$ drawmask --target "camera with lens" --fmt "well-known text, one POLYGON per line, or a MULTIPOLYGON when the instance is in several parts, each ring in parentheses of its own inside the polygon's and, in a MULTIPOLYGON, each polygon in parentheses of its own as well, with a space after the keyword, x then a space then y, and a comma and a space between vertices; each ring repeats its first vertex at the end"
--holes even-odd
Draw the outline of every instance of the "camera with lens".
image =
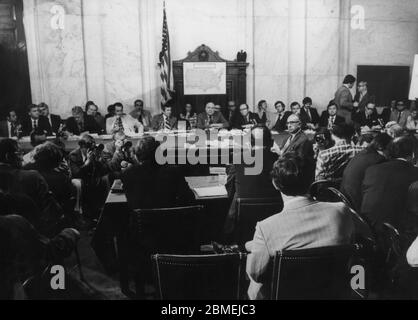
POLYGON ((99 153, 103 151, 104 150, 104 146, 103 144, 99 144, 91 143, 92 144, 88 144, 87 147, 88 152, 92 152, 99 153))
POLYGON ((319 144, 324 144, 326 140, 326 139, 324 134, 318 134, 320 135, 316 135, 315 138, 315 142, 319 144))
POLYGON ((121 151, 125 153, 129 152, 130 148, 132 148, 133 145, 131 141, 126 141, 121 148, 121 151))

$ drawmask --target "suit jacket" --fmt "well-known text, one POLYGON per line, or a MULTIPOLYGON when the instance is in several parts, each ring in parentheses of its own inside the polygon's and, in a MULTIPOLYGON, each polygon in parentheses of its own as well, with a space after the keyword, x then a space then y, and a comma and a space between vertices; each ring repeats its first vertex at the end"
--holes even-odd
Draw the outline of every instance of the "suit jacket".
POLYGON ((131 111, 130 115, 135 119, 142 123, 145 129, 149 129, 151 126, 152 118, 151 113, 147 110, 144 109, 141 114, 141 115, 135 110, 131 111))
POLYGON ((360 209, 362 198, 362 194, 361 190, 362 184, 366 170, 373 165, 381 163, 387 160, 384 157, 371 148, 367 148, 358 154, 349 162, 344 171, 342 181, 340 188, 341 192, 349 199, 354 206, 356 210, 360 209))
POLYGON ((409 186, 414 182, 418 180, 418 169, 408 162, 401 160, 393 160, 369 167, 366 171, 362 186, 362 194, 363 196, 361 208, 361 213, 365 214, 371 221, 378 224, 388 222, 392 224, 397 228, 401 228, 406 218, 406 205, 409 186))
POLYGON ((238 165, 232 165, 227 168, 227 182, 226 186, 228 190, 229 197, 233 199, 225 222, 224 231, 227 234, 232 233, 235 229, 237 213, 238 213, 237 200, 239 198, 277 198, 279 203, 279 211, 281 211, 283 204, 281 193, 275 189, 272 183, 270 174, 274 163, 277 159, 277 155, 269 151, 271 150, 264 150, 263 155, 263 163, 262 172, 257 175, 251 175, 245 174, 245 168, 250 166, 244 164, 238 165))
MULTIPOLYGON (((122 114, 121 119, 125 134, 130 135, 134 135, 138 130, 138 133, 143 133, 144 129, 144 127, 141 122, 129 115, 123 115, 122 114)), ((106 131, 109 135, 113 133, 114 126, 116 121, 118 117, 114 116, 115 117, 108 118, 106 121, 106 131)))
POLYGON ((282 132, 286 130, 287 128, 287 121, 288 117, 293 113, 289 111, 284 111, 284 112, 281 118, 279 120, 279 116, 277 113, 275 119, 275 123, 271 130, 274 130, 280 132, 282 132))
POLYGON ((49 123, 51 127, 51 129, 53 133, 57 133, 59 129, 62 122, 60 115, 50 114, 50 118, 51 119, 47 118, 49 123))
POLYGON ((335 95, 334 100, 338 108, 338 115, 339 115, 345 118, 345 120, 349 125, 351 122, 351 113, 353 109, 353 98, 350 90, 344 85, 343 85, 336 91, 335 95))
POLYGON ((4 137, 6 138, 10 137, 10 134, 8 125, 8 121, 7 120, 4 120, 0 121, 0 137, 4 137))
POLYGON ((381 117, 384 122, 384 124, 388 123, 390 120, 391 115, 392 111, 390 108, 386 107, 385 107, 382 112, 380 116, 381 116, 381 117))
MULTIPOLYGON (((151 126, 152 130, 156 131, 164 129, 164 115, 162 114, 158 114, 160 115, 155 115, 152 119, 151 126)), ((169 119, 169 122, 172 130, 177 128, 177 118, 173 116, 172 115, 169 119)))
POLYGON ((352 219, 348 208, 342 203, 331 203, 317 202, 305 197, 293 197, 285 202, 283 211, 272 216, 258 223, 255 230, 254 239, 246 244, 246 249, 251 252, 247 257, 247 273, 250 279, 250 285, 248 291, 250 299, 264 299, 269 297, 269 284, 271 280, 268 273, 270 269, 269 266, 276 251, 296 249, 311 248, 346 244, 350 243, 353 226, 352 219))
POLYGON ((316 109, 316 108, 309 107, 310 117, 303 107, 301 110, 301 114, 303 114, 307 116, 303 116, 306 122, 307 123, 311 123, 315 125, 316 125, 319 123, 320 119, 319 115, 316 109))
POLYGON ((399 111, 397 110, 393 110, 391 113, 390 117, 390 121, 394 121, 398 123, 401 127, 405 128, 407 123, 407 120, 410 115, 410 111, 406 109, 401 112, 400 117, 399 116, 399 111), (399 122, 398 120, 399 118, 399 122))
POLYGON ((107 165, 104 159, 90 163, 91 164, 85 167, 82 153, 80 148, 76 148, 78 149, 73 150, 69 155, 68 163, 71 171, 72 178, 76 179, 80 179, 87 183, 93 183, 98 181, 96 180, 107 174, 109 170, 107 165))
POLYGON ((194 197, 183 176, 178 167, 166 166, 161 166, 154 164, 143 164, 141 165, 135 165, 127 169, 121 174, 121 178, 128 202, 131 209, 148 208, 163 208, 188 205, 193 202, 194 197))
POLYGON ((354 114, 353 117, 353 122, 355 123, 355 127, 360 127, 367 126, 370 128, 372 128, 374 126, 380 125, 379 118, 377 112, 374 113, 367 119, 365 112, 366 111, 362 112, 359 112, 354 114))
MULTIPOLYGON (((205 129, 209 128, 208 121, 209 118, 206 112, 202 112, 204 113, 200 113, 197 117, 197 128, 201 129, 205 129)), ((228 128, 229 124, 220 112, 215 112, 212 117, 212 124, 222 124, 223 129, 224 128, 228 128)))
POLYGON ((69 117, 66 121, 66 130, 71 133, 78 136, 82 133, 85 132, 95 133, 99 134, 101 131, 101 129, 96 121, 92 116, 88 115, 84 115, 84 124, 82 128, 80 130, 74 117, 69 117))
POLYGON ((364 112, 365 110, 365 108, 369 102, 375 102, 375 97, 371 95, 367 92, 366 93, 362 98, 361 100, 360 98, 360 94, 361 93, 357 92, 354 98, 354 101, 359 103, 358 107, 358 111, 360 112, 364 112))
MULTIPOLYGON (((42 132, 45 132, 48 136, 52 135, 52 129, 47 118, 43 116, 40 116, 38 120, 38 130, 42 132)), ((32 121, 30 117, 26 117, 22 122, 22 131, 24 136, 30 136, 33 130, 32 123, 32 121)))
MULTIPOLYGON (((328 127, 329 117, 330 117, 327 111, 323 111, 323 112, 320 119, 319 124, 320 127, 324 127, 326 128, 328 127)), ((345 118, 338 115, 336 115, 336 117, 334 121, 334 125, 337 125, 345 123, 345 118)))
POLYGON ((291 137, 290 136, 285 140, 284 140, 280 149, 282 152, 282 154, 286 153, 293 152, 299 155, 304 159, 308 157, 313 157, 313 150, 312 143, 309 139, 307 135, 301 130, 297 133, 296 133, 294 137, 288 146, 286 146, 287 142, 291 137))
POLYGON ((257 114, 250 112, 249 112, 248 116, 248 120, 241 115, 242 114, 237 114, 232 120, 230 123, 230 127, 233 129, 242 129, 244 125, 253 124, 255 124, 254 125, 258 123, 259 118, 257 114))

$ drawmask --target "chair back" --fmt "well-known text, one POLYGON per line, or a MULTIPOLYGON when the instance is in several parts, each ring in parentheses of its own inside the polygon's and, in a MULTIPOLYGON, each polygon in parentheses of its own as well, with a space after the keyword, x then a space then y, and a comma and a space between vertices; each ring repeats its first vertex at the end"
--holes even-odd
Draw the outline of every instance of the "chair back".
POLYGON ((187 254, 198 252, 200 244, 199 237, 199 223, 203 208, 203 206, 190 206, 188 207, 162 208, 154 209, 136 209, 131 213, 130 222, 130 238, 148 253, 187 254))
POLYGON ((339 189, 340 181, 336 180, 319 180, 312 183, 309 189, 309 194, 314 200, 318 201, 331 202, 335 202, 335 195, 331 193, 328 189, 332 187, 333 188, 339 189))
POLYGON ((350 271, 352 258, 360 246, 356 245, 342 245, 336 246, 296 250, 288 250, 277 252, 274 259, 272 279, 271 300, 290 299, 345 299, 350 297, 351 293, 350 280, 351 276, 350 271))
POLYGON ((282 211, 283 207, 283 202, 281 198, 237 198, 238 207, 238 211, 235 240, 239 246, 245 245, 245 242, 252 240, 254 235, 256 223, 282 211))
POLYGON ((240 253, 232 254, 182 256, 178 255, 163 255, 157 254, 152 256, 153 268, 156 288, 159 299, 164 300, 235 300, 241 299, 245 280, 245 254, 240 253))

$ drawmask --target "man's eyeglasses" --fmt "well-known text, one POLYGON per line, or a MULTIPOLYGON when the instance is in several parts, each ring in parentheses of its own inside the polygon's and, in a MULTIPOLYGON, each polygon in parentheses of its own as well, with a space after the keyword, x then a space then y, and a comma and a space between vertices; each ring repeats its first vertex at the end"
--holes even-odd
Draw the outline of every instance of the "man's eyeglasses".
POLYGON ((292 124, 298 124, 301 122, 299 121, 289 121, 288 120, 287 125, 292 124))

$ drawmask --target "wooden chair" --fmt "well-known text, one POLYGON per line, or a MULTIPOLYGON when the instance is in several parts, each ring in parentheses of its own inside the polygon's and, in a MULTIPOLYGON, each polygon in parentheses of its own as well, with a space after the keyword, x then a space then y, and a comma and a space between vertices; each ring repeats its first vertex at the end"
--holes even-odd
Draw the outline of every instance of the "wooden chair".
POLYGON ((238 208, 237 223, 235 233, 235 240, 239 246, 244 246, 246 242, 252 240, 254 235, 256 223, 280 212, 283 208, 283 203, 281 198, 237 198, 238 208))
POLYGON ((243 291, 247 288, 242 286, 245 281, 245 254, 239 253, 234 254, 204 255, 179 256, 181 255, 163 255, 157 254, 152 256, 153 268, 156 288, 159 300, 236 300, 243 298, 243 291))
POLYGON ((343 245, 339 246, 334 246, 310 249, 292 250, 285 250, 276 253, 273 265, 271 293, 271 300, 292 299, 346 299, 351 297, 351 293, 350 280, 352 276, 350 272, 352 258, 361 247, 358 245, 343 245))
POLYGON ((329 201, 330 196, 332 199, 333 195, 329 192, 328 188, 332 187, 338 189, 340 184, 340 182, 339 181, 329 180, 319 180, 312 183, 309 189, 309 194, 314 200, 321 201, 329 201))

